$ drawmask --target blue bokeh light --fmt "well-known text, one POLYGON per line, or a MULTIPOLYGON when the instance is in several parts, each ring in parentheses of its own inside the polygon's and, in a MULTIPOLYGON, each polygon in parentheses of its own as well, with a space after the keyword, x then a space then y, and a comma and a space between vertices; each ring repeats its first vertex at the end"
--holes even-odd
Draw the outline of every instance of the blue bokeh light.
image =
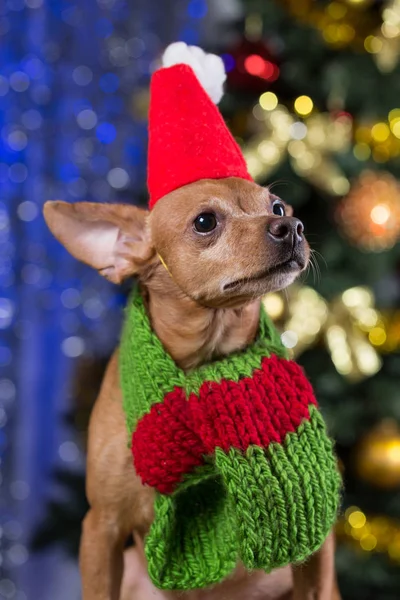
POLYGON ((42 62, 38 57, 34 56, 29 56, 24 58, 21 65, 23 70, 30 78, 35 79, 39 79, 43 76, 45 71, 44 66, 42 62))
POLYGON ((119 87, 120 81, 118 76, 114 73, 109 72, 103 75, 100 79, 99 84, 101 89, 106 93, 113 93, 117 91, 119 87))
POLYGON ((220 55, 224 63, 225 69, 227 73, 228 73, 234 69, 236 62, 234 58, 231 54, 225 53, 220 55))
POLYGON ((190 17, 197 19, 201 19, 205 17, 207 13, 208 9, 206 0, 191 0, 188 5, 187 11, 190 17))
POLYGON ((117 134, 115 126, 107 122, 103 122, 98 125, 96 129, 96 136, 98 140, 104 144, 108 144, 112 143, 115 139, 117 134))
POLYGON ((98 36, 103 38, 107 38, 108 37, 113 33, 114 29, 112 22, 105 18, 101 18, 97 20, 96 25, 96 31, 98 36))
POLYGON ((84 98, 79 98, 73 101, 73 112, 76 116, 77 115, 83 110, 88 109, 92 109, 92 105, 90 101, 88 99, 84 98))

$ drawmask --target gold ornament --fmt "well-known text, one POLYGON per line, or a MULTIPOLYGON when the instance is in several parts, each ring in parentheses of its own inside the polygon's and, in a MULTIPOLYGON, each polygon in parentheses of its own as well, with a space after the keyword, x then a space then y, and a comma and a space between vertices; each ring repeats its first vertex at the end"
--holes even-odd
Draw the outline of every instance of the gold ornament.
POLYGON ((346 113, 335 117, 328 113, 313 113, 313 101, 307 96, 301 96, 296 99, 293 107, 299 118, 290 113, 285 106, 279 104, 275 93, 267 92, 260 97, 260 102, 253 108, 253 114, 258 122, 258 130, 244 146, 243 151, 250 174, 257 180, 265 179, 288 156, 294 170, 300 175, 321 189, 333 195, 341 196, 348 192, 350 185, 346 177, 332 157, 336 153, 346 151, 350 144, 352 132, 352 120, 346 113))
POLYGON ((274 321, 279 323, 282 333, 281 337, 284 344, 290 351, 293 357, 298 357, 303 351, 321 340, 325 342, 337 371, 351 381, 357 381, 373 375, 380 370, 382 362, 374 346, 373 341, 379 337, 374 333, 371 340, 371 333, 383 326, 381 317, 374 307, 374 297, 369 289, 362 287, 355 287, 347 290, 329 304, 313 289, 307 286, 291 286, 286 292, 284 297, 280 292, 266 295, 263 300, 266 311, 274 321))
POLYGON ((365 171, 353 187, 347 197, 338 205, 337 218, 346 237, 354 244, 365 250, 374 251, 381 251, 392 247, 400 237, 400 186, 397 180, 389 173, 381 172, 377 173, 365 171))
POLYGON ((363 438, 357 450, 355 459, 356 469, 360 478, 374 486, 389 489, 400 487, 400 429, 397 423, 391 420, 385 420, 363 438))

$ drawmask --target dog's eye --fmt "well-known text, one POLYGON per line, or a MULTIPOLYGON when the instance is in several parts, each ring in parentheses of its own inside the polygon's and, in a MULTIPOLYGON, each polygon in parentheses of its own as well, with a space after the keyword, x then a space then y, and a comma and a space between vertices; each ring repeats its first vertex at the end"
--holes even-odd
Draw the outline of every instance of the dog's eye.
POLYGON ((279 202, 275 202, 273 206, 273 214, 277 215, 278 216, 285 216, 285 208, 283 204, 279 202))
POLYGON ((216 216, 212 213, 203 213, 196 217, 194 222, 194 226, 195 230, 199 233, 208 233, 214 230, 217 225, 217 221, 216 216))

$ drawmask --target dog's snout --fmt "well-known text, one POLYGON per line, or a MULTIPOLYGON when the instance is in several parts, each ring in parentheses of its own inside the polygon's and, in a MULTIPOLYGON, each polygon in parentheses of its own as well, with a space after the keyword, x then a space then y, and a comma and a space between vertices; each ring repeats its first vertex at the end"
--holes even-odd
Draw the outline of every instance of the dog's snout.
POLYGON ((275 218, 270 221, 267 228, 268 234, 276 241, 287 241, 293 243, 298 243, 303 241, 303 234, 304 228, 303 224, 299 219, 292 217, 278 217, 280 218, 275 218))

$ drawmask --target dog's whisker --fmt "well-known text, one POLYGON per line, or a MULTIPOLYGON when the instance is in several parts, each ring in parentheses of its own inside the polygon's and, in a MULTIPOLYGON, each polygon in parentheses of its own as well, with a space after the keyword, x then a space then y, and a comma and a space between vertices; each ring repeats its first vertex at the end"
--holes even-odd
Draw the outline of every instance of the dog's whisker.
POLYGON ((322 254, 318 251, 314 249, 311 249, 311 253, 316 259, 318 258, 322 260, 325 265, 326 269, 328 266, 326 260, 322 254))
POLYGON ((312 262, 313 263, 317 281, 318 283, 321 279, 321 271, 320 266, 314 256, 312 262))
POLYGON ((289 297, 287 288, 285 288, 282 290, 285 297, 286 302, 289 303, 289 297))
POLYGON ((318 261, 319 257, 323 262, 325 266, 326 269, 328 266, 325 259, 319 252, 315 250, 311 250, 310 261, 311 265, 314 266, 315 270, 318 274, 319 280, 321 279, 321 267, 318 261))
POLYGON ((310 266, 307 266, 307 267, 300 275, 298 279, 302 284, 305 284, 308 278, 308 277, 310 270, 310 266))
POLYGON ((283 179, 279 179, 266 186, 268 190, 268 191, 272 191, 272 189, 278 185, 289 185, 291 182, 288 180, 283 179))
POLYGON ((317 282, 317 272, 316 267, 314 263, 313 258, 314 257, 310 256, 309 266, 310 268, 310 272, 312 272, 313 276, 313 283, 316 284, 317 282))

